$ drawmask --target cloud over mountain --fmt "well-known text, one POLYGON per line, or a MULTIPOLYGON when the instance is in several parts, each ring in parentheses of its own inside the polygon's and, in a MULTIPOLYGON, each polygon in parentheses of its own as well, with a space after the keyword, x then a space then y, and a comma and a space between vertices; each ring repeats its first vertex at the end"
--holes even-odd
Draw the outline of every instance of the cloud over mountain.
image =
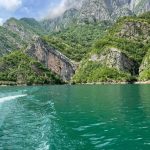
POLYGON ((22 5, 22 0, 0 0, 0 8, 4 9, 8 11, 14 11, 22 5))
POLYGON ((73 7, 76 7, 77 8, 81 6, 80 4, 82 3, 82 0, 61 0, 59 4, 55 7, 52 9, 51 8, 49 9, 47 15, 48 13, 47 18, 54 18, 59 16, 65 12, 67 10, 73 7))

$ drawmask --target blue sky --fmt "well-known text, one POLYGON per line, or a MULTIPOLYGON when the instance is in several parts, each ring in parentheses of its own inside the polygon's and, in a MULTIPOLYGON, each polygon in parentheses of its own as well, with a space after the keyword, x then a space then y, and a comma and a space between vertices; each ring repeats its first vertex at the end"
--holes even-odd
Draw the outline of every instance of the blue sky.
POLYGON ((27 17, 31 18, 32 17, 38 19, 44 18, 45 17, 50 16, 50 13, 55 14, 56 14, 56 10, 58 13, 59 11, 63 7, 64 10, 64 3, 68 0, 0 0, 0 23, 5 21, 7 19, 11 17, 21 18, 23 17, 27 17), (56 8, 57 10, 54 9, 56 8))

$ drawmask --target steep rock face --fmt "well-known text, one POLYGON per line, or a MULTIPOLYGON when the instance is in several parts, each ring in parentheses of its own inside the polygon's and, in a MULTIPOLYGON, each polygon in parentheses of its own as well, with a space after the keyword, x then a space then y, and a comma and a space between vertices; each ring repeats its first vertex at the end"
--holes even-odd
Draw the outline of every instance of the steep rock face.
POLYGON ((136 14, 140 14, 145 12, 150 11, 150 1, 148 0, 131 0, 130 5, 130 9, 136 14))
POLYGON ((80 17, 83 18, 89 18, 93 17, 95 19, 99 21, 104 20, 111 20, 113 21, 120 17, 124 16, 128 16, 136 14, 140 14, 146 12, 150 10, 150 1, 148 0, 85 0, 82 2, 82 6, 80 10, 80 17))
POLYGON ((71 1, 69 0, 67 1, 69 6, 65 13, 58 17, 54 19, 48 19, 42 22, 47 30, 50 31, 59 31, 62 29, 67 28, 70 24, 75 23, 79 24, 88 23, 93 23, 102 21, 107 20, 114 22, 115 21, 120 17, 127 16, 138 15, 144 12, 150 11, 150 1, 148 0, 84 0, 80 1, 76 0, 71 1))
POLYGON ((103 65, 107 66, 111 68, 115 68, 120 71, 132 73, 130 74, 134 75, 138 74, 138 64, 133 60, 132 60, 125 54, 118 49, 116 48, 108 48, 99 55, 96 54, 91 56, 90 60, 93 61, 99 62, 103 65))
POLYGON ((3 26, 5 28, 12 32, 13 32, 19 35, 21 40, 23 40, 23 41, 28 43, 29 40, 32 39, 33 36, 36 35, 33 31, 28 28, 25 27, 23 23, 18 20, 14 18, 11 18, 5 22, 3 26))
POLYGON ((1 26, 0 27, 0 56, 2 56, 10 52, 10 51, 22 48, 22 47, 24 43, 25 42, 21 40, 19 35, 13 32, 12 32, 5 28, 1 26))
POLYGON ((136 21, 127 21, 129 22, 125 22, 123 25, 121 30, 118 34, 118 36, 127 38, 137 40, 141 39, 145 42, 149 41, 150 39, 150 24, 146 23, 148 22, 136 21))
POLYGON ((76 22, 76 19, 78 14, 78 10, 74 8, 72 8, 70 9, 65 11, 63 15, 55 18, 53 19, 47 19, 41 22, 41 26, 46 30, 49 32, 57 32, 63 29, 65 29, 69 27, 71 25, 76 22))
POLYGON ((50 84, 61 83, 61 81, 59 77, 55 74, 50 71, 52 70, 50 70, 45 67, 40 63, 34 59, 28 56, 22 51, 14 51, 7 55, 4 55, 6 56, 0 58, 0 82, 1 80, 0 84, 12 84, 13 81, 15 85, 16 84, 24 84, 28 85, 37 84, 50 84), (8 82, 5 82, 6 81, 8 82))
POLYGON ((42 27, 39 22, 32 18, 23 18, 19 20, 14 18, 9 18, 0 28, 0 55, 4 55, 12 51, 22 49, 26 46, 32 41, 32 37, 36 35, 42 35, 46 33, 44 29, 42 27))
MULTIPOLYGON (((28 45, 30 42, 33 36, 37 34, 32 30, 31 26, 27 25, 27 23, 25 23, 25 21, 30 20, 30 22, 33 22, 34 19, 24 19, 18 20, 14 18, 9 18, 0 28, 0 55, 4 55, 12 51, 24 48, 24 46, 28 45)), ((38 25, 38 22, 35 21, 34 23, 36 24, 37 23, 38 25)))
POLYGON ((76 65, 69 60, 68 58, 52 47, 48 45, 38 37, 35 37, 34 42, 34 43, 29 46, 26 51, 26 53, 30 56, 35 57, 37 59, 48 68, 50 69, 57 74, 60 75, 64 82, 65 81, 69 81, 74 74, 76 69, 76 65))
POLYGON ((85 0, 80 11, 80 13, 78 19, 79 21, 84 22, 86 21, 91 22, 95 22, 99 20, 109 20, 111 19, 109 14, 109 10, 107 8, 106 10, 106 5, 103 1, 93 0, 87 0, 86 2, 85 0))
POLYGON ((114 0, 116 1, 108 0, 85 0, 83 3, 82 7, 80 11, 79 20, 84 21, 84 19, 88 19, 88 21, 98 21, 109 20, 113 21, 119 17, 124 16, 133 15, 132 11, 129 8, 128 1, 126 0, 122 1, 114 0))

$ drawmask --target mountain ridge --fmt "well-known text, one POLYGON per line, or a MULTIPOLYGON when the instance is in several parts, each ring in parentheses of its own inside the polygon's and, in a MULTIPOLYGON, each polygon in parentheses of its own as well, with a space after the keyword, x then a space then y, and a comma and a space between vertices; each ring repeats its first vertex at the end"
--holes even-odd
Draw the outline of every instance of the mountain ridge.
POLYGON ((43 24, 47 24, 45 23, 49 22, 49 27, 50 25, 49 32, 52 29, 56 31, 58 31, 62 29, 66 29, 66 27, 70 26, 68 25, 74 23, 79 24, 83 24, 88 22, 91 23, 99 22, 101 21, 108 20, 113 22, 117 20, 119 17, 128 16, 138 15, 142 13, 146 12, 150 10, 150 2, 147 0, 83 0, 77 3, 81 6, 80 7, 76 7, 76 5, 72 5, 72 7, 67 10, 60 16, 56 18, 52 19, 48 19, 43 21, 43 24), (71 12, 71 19, 70 17, 66 18, 65 15, 69 12, 71 12), (72 10, 77 10, 75 11, 72 10), (57 27, 56 25, 57 23, 57 27))
POLYGON ((116 1, 108 0, 104 1, 92 0, 84 0, 77 5, 73 5, 60 16, 59 17, 42 21, 38 21, 33 18, 24 18, 18 19, 12 18, 8 19, 0 29, 0 54, 2 58, 0 64, 0 80, 8 79, 12 75, 20 76, 21 72, 20 73, 19 63, 23 63, 30 68, 29 72, 23 77, 27 83, 30 77, 34 83, 39 83, 35 79, 36 70, 40 70, 40 68, 36 68, 28 65, 27 60, 31 62, 36 61, 43 66, 42 73, 43 71, 40 81, 42 83, 41 78, 46 82, 52 83, 47 79, 49 72, 52 76, 51 71, 65 82, 71 81, 74 83, 99 82, 103 81, 106 82, 117 82, 122 81, 131 82, 139 80, 146 81, 150 79, 149 62, 149 51, 150 43, 149 45, 150 35, 150 14, 149 12, 136 16, 135 13, 140 14, 150 9, 150 3, 146 0, 138 0, 134 1, 130 0, 114 0, 116 1), (3 66, 8 65, 4 58, 7 56, 14 64, 12 71, 11 69, 11 65, 9 66, 10 74, 7 71, 4 78, 3 76, 3 66), (16 64, 12 58, 15 54, 17 58, 24 57, 16 64), (54 56, 54 51, 59 52, 60 56, 55 53, 54 56), (76 72, 76 64, 79 67, 76 72), (33 40, 36 38, 40 40, 37 41, 33 40), (31 51, 26 54, 26 50, 31 51), (16 52, 16 50, 22 53, 22 54, 16 52), (31 68, 35 69, 33 73, 31 68), (46 78, 42 78, 44 74, 46 78), (44 67, 48 69, 46 71, 44 67), (141 7, 143 8, 141 12, 141 7))

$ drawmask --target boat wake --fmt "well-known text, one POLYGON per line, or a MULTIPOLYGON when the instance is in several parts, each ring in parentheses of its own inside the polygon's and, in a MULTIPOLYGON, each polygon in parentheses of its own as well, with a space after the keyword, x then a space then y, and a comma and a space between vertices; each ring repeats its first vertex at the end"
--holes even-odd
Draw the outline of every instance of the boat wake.
POLYGON ((18 98, 28 96, 25 94, 21 95, 16 95, 12 96, 2 97, 0 99, 0 103, 3 103, 7 101, 13 100, 18 98))

